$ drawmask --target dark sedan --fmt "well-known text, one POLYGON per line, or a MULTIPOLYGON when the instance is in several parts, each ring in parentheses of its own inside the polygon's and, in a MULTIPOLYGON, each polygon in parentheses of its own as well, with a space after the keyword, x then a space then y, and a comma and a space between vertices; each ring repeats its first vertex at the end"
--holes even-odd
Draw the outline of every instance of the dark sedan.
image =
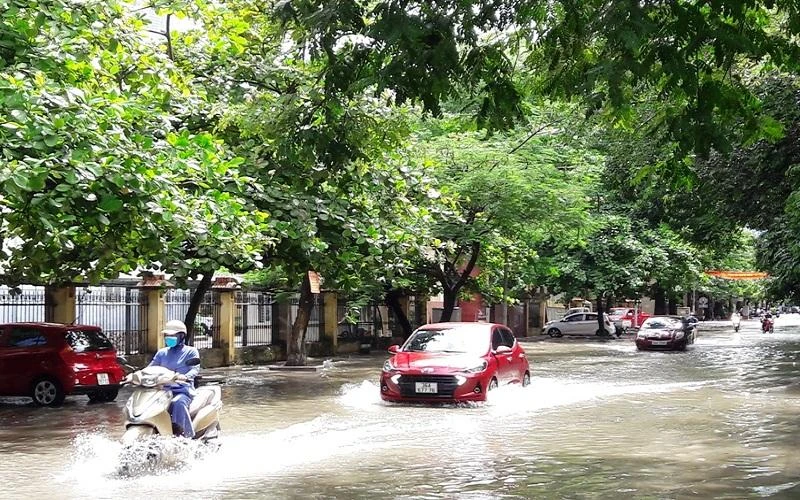
POLYGON ((636 338, 636 345, 638 350, 652 349, 673 350, 685 350, 687 346, 694 343, 696 335, 696 329, 695 325, 683 317, 677 316, 654 316, 649 318, 643 323, 638 332, 636 338))

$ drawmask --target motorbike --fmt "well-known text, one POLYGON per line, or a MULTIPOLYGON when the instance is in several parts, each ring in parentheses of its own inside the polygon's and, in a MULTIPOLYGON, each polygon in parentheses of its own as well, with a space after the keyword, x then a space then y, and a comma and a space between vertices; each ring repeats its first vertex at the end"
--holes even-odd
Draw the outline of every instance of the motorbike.
MULTIPOLYGON (((199 443, 207 449, 218 449, 221 432, 219 416, 222 405, 220 385, 202 385, 196 388, 196 393, 190 404, 189 410, 195 437, 190 440, 173 436, 173 428, 169 410, 173 397, 172 392, 164 386, 181 382, 177 381, 178 373, 161 366, 150 366, 132 372, 122 383, 134 387, 133 392, 124 407, 125 426, 126 430, 122 437, 123 453, 124 459, 119 471, 123 474, 131 474, 136 467, 153 467, 170 461, 174 462, 185 456, 187 448, 193 453, 199 451, 197 447, 185 445, 199 443)), ((201 361, 196 358, 187 362, 187 366, 197 366, 201 361)), ((120 363, 127 366, 121 357, 120 363)))
POLYGON ((773 333, 774 331, 774 322, 772 318, 764 317, 766 318, 762 318, 762 332, 765 333, 773 333))
POLYGON ((734 313, 731 317, 731 319, 734 329, 735 332, 738 332, 740 328, 741 320, 741 316, 738 314, 734 313))

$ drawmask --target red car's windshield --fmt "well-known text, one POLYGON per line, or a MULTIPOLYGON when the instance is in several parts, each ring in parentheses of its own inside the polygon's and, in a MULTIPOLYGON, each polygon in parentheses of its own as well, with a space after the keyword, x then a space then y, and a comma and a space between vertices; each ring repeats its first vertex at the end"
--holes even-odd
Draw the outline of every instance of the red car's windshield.
POLYGON ((488 336, 481 332, 449 328, 451 329, 425 330, 419 330, 412 335, 403 347, 403 352, 424 352, 451 353, 465 353, 481 355, 487 352, 489 347, 489 341, 488 336))

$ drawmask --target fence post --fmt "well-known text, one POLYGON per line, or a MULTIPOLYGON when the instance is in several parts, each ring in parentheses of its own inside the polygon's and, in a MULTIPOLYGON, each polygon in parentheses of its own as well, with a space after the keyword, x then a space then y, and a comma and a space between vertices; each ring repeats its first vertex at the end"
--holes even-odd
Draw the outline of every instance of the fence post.
POLYGON ((328 355, 332 355, 336 354, 338 347, 338 335, 337 331, 338 315, 338 297, 336 293, 332 292, 323 292, 323 307, 320 315, 323 323, 323 329, 320 340, 330 349, 328 355))
POLYGON ((52 307, 45 307, 45 316, 49 313, 52 314, 52 318, 45 318, 52 322, 69 324, 76 322, 76 298, 75 287, 71 286, 61 287, 47 287, 46 288, 46 304, 52 307))
POLYGON ((142 279, 136 286, 141 290, 140 293, 145 294, 148 305, 146 323, 146 353, 156 353, 159 348, 163 346, 163 336, 162 332, 165 322, 166 313, 165 298, 164 292, 166 288, 174 286, 173 284, 165 279, 163 274, 155 275, 151 273, 143 273, 142 279))
POLYGON ((229 277, 217 277, 211 289, 219 293, 220 304, 219 323, 220 346, 223 351, 223 362, 227 367, 235 362, 235 327, 236 305, 236 291, 240 288, 236 279, 229 277))

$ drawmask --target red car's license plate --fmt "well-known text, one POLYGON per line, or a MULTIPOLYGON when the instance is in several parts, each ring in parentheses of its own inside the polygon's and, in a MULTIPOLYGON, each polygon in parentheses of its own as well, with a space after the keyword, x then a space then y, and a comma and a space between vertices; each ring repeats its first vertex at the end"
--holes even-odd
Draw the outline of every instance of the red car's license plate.
POLYGON ((417 393, 427 393, 434 394, 438 393, 438 384, 429 382, 417 382, 415 385, 415 389, 417 393))

